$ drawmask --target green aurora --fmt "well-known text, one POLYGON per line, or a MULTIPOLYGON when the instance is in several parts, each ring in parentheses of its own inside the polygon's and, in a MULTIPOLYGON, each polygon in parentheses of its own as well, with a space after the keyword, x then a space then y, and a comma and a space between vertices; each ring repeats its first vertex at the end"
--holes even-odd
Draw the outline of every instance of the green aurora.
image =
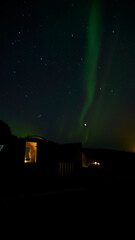
POLYGON ((49 140, 60 143, 81 142, 83 147, 102 148, 110 148, 124 150, 135 151, 135 96, 134 92, 135 88, 135 69, 134 65, 135 53, 135 34, 134 27, 135 17, 134 13, 135 3, 128 4, 125 2, 121 3, 115 0, 108 1, 104 0, 82 0, 78 1, 66 0, 68 1, 61 0, 52 2, 45 2, 39 0, 36 4, 23 1, 23 8, 18 4, 1 4, 1 60, 2 58, 0 76, 1 81, 0 96, 0 118, 8 124, 11 128, 12 134, 22 137, 30 135, 37 135, 49 140))
MULTIPOLYGON (((118 56, 115 60, 116 55, 115 54, 117 50, 117 45, 113 40, 113 44, 110 37, 110 42, 107 49, 107 53, 104 60, 104 69, 102 70, 102 74, 98 75, 98 69, 100 56, 101 52, 101 48, 103 43, 103 23, 104 11, 103 7, 98 0, 96 0, 91 3, 88 24, 87 41, 86 45, 85 60, 83 70, 83 78, 82 76, 83 84, 84 100, 82 104, 82 109, 80 111, 78 129, 76 125, 69 135, 70 139, 74 138, 74 136, 78 134, 81 141, 83 145, 87 146, 88 145, 100 147, 101 143, 101 140, 106 143, 110 141, 109 136, 111 136, 113 145, 119 146, 119 142, 120 136, 122 136, 121 145, 124 144, 121 148, 125 148, 125 141, 124 139, 128 136, 123 132, 124 126, 120 123, 121 119, 122 118, 118 119, 119 113, 120 101, 116 93, 113 97, 113 89, 111 94, 111 90, 106 88, 113 78, 113 85, 115 86, 116 90, 120 84, 117 83, 121 81, 122 76, 115 73, 118 65, 120 67, 124 64, 118 60, 118 56), (101 92, 99 89, 99 85, 102 90, 101 92)), ((79 138, 77 136, 75 140, 79 138)))
POLYGON ((101 9, 100 4, 96 1, 94 1, 92 6, 91 9, 89 22, 88 29, 88 38, 86 58, 84 72, 84 78, 85 96, 86 98, 84 104, 83 109, 81 113, 80 119, 80 123, 82 124, 86 121, 86 117, 89 110, 93 102, 95 94, 96 84, 96 76, 98 64, 99 55, 100 51, 101 39, 101 9))
POLYGON ((84 55, 84 61, 82 73, 82 89, 84 97, 84 99, 81 108, 78 125, 74 125, 74 129, 72 129, 69 133, 69 139, 77 139, 79 134, 80 141, 84 144, 86 144, 89 138, 90 130, 89 132, 88 128, 84 129, 84 124, 88 122, 90 117, 91 121, 92 121, 93 115, 93 112, 91 117, 90 115, 92 106, 95 98, 97 82, 97 71, 99 58, 100 54, 100 50, 102 37, 102 7, 99 1, 95 0, 90 4, 89 5, 90 10, 88 19, 87 28, 86 44, 86 49, 84 55))

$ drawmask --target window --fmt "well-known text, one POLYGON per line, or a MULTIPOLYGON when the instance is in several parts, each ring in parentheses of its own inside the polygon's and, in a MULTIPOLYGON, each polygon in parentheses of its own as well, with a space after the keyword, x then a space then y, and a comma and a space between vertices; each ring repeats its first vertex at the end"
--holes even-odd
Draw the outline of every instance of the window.
POLYGON ((33 163, 37 162, 37 142, 26 142, 25 149, 25 155, 24 162, 27 163, 33 163))

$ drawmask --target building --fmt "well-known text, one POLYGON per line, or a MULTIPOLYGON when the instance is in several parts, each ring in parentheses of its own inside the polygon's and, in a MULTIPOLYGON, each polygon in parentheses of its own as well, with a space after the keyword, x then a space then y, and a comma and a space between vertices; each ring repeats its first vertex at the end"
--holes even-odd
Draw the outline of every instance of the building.
POLYGON ((59 144, 52 142, 48 141, 43 138, 35 136, 31 136, 33 137, 28 137, 24 139, 25 148, 24 161, 26 168, 31 168, 35 167, 35 170, 40 172, 40 174, 47 176, 71 177, 75 176, 80 173, 79 172, 81 168, 82 163, 81 162, 81 144, 79 143, 67 144, 59 144))
POLYGON ((81 143, 73 143, 69 144, 63 144, 59 146, 59 176, 62 177, 76 177, 80 175, 82 166, 82 147, 81 143))

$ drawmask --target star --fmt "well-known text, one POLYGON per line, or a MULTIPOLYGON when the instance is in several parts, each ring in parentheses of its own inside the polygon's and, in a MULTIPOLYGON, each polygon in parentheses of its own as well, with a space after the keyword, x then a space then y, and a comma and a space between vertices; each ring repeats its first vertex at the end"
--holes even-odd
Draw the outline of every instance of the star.
POLYGON ((112 96, 116 96, 117 95, 115 91, 113 90, 115 89, 111 89, 110 92, 112 96))
POLYGON ((69 90, 68 95, 71 95, 73 93, 70 91, 69 90))
POLYGON ((12 74, 16 74, 17 73, 15 69, 14 71, 13 69, 12 74))
POLYGON ((12 40, 11 45, 14 46, 15 44, 14 40, 13 42, 12 40))
POLYGON ((41 113, 37 115, 38 120, 39 119, 43 116, 42 115, 41 113))
POLYGON ((25 98, 28 98, 29 97, 28 94, 25 94, 25 98))

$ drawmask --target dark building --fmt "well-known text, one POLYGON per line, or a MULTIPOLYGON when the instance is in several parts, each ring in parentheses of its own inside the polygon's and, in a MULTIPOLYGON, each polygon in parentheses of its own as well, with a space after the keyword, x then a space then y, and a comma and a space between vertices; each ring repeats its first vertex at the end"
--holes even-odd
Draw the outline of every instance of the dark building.
POLYGON ((81 171, 82 165, 82 148, 81 143, 73 143, 71 144, 64 144, 59 146, 59 176, 64 177, 75 177, 79 176, 81 171))
POLYGON ((53 142, 48 141, 43 138, 36 136, 31 136, 33 137, 28 137, 23 139, 24 151, 23 150, 24 162, 24 170, 27 176, 29 176, 29 174, 31 174, 36 177, 36 176, 39 178, 50 179, 56 177, 58 174, 58 162, 57 158, 58 152, 58 144, 53 142))
POLYGON ((27 168, 31 168, 35 167, 36 171, 37 171, 42 175, 49 177, 71 177, 75 176, 80 173, 79 172, 81 168, 82 163, 81 160, 81 144, 79 143, 67 144, 59 144, 45 140, 44 138, 34 136, 32 137, 28 137, 24 139, 25 150, 24 159, 24 163, 26 167, 27 168))
POLYGON ((36 188, 37 190, 40 186, 43 187, 53 185, 57 180, 61 182, 62 179, 71 179, 75 178, 80 175, 81 171, 82 164, 81 157, 81 143, 65 144, 58 144, 37 136, 27 137, 28 138, 19 139, 15 137, 10 138, 9 142, 1 142, 0 147, 0 178, 1 188, 5 191, 20 191, 24 190, 29 191, 36 188))

